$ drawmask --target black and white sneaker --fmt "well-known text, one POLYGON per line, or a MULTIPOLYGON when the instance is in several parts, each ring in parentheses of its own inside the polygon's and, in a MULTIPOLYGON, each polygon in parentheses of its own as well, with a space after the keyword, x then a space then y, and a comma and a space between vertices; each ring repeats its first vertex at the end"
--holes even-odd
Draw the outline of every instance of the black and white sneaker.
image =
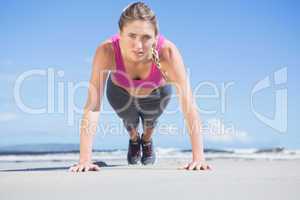
MULTIPOLYGON (((142 154, 141 163, 144 165, 154 164, 155 162, 156 157, 154 149, 154 147, 152 139, 151 140, 146 142, 141 139, 142 150, 142 154)), ((143 134, 142 137, 140 138, 143 138, 143 134)))
POLYGON ((140 162, 141 156, 141 141, 140 136, 138 136, 137 141, 132 141, 130 138, 129 143, 127 157, 128 164, 133 165, 138 164, 139 160, 140 162))

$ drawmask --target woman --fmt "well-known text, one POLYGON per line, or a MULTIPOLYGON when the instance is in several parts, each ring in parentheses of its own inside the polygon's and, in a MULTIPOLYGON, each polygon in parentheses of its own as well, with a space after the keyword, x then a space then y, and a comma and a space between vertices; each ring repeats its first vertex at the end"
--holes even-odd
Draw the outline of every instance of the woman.
POLYGON ((159 34, 157 21, 154 13, 148 6, 141 2, 137 2, 131 4, 124 9, 119 20, 119 33, 111 38, 103 42, 97 49, 94 57, 92 74, 90 82, 88 99, 85 107, 80 132, 80 158, 79 163, 71 167, 70 171, 76 172, 94 170, 100 170, 99 166, 92 163, 92 140, 96 130, 104 88, 107 83, 107 97, 110 104, 122 120, 130 136, 127 158, 128 164, 136 164, 140 162, 145 165, 152 164, 155 162, 155 154, 153 142, 151 138, 158 119, 169 102, 172 93, 171 84, 175 86, 181 107, 187 124, 192 146, 192 161, 184 166, 183 169, 194 170, 205 170, 211 168, 206 163, 203 150, 203 141, 201 133, 201 124, 193 98, 191 89, 180 53, 174 44, 159 34), (143 133, 141 136, 136 129, 141 119, 143 126, 143 133))

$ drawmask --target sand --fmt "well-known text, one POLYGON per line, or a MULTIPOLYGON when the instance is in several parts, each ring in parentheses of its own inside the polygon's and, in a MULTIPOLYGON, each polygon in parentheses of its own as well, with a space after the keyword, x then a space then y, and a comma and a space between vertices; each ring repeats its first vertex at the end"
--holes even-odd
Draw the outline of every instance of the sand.
POLYGON ((15 199, 86 199, 190 199, 293 199, 300 199, 300 194, 299 190, 300 184, 300 160, 252 160, 218 159, 209 161, 213 168, 213 171, 193 171, 177 170, 186 160, 178 159, 159 159, 157 163, 153 166, 127 166, 126 161, 122 159, 106 160, 99 162, 102 166, 101 171, 96 172, 72 173, 67 171, 68 167, 74 163, 66 161, 62 162, 22 162, 18 163, 12 162, 0 162, 0 200, 15 199))

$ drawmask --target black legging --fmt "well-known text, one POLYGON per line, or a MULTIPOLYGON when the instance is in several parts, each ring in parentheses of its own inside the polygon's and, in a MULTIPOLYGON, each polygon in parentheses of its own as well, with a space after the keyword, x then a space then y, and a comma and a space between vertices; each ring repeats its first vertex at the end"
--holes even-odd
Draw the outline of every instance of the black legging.
POLYGON ((150 128, 154 128, 156 126, 158 118, 163 112, 170 100, 172 92, 172 85, 168 84, 159 87, 153 90, 148 96, 144 97, 135 97, 131 95, 123 88, 113 83, 111 79, 111 72, 108 77, 106 94, 110 104, 117 114, 123 121, 125 127, 129 132, 133 128, 137 128, 139 123, 140 116, 144 127, 150 128))

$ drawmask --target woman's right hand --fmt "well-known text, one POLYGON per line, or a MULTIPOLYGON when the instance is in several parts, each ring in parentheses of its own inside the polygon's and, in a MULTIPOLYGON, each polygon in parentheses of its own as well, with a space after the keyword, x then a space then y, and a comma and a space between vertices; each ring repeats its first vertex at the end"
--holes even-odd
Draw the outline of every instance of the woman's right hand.
POLYGON ((89 162, 79 162, 79 163, 74 165, 69 168, 69 171, 72 172, 80 172, 95 171, 99 171, 100 169, 100 167, 98 165, 94 164, 93 163, 88 161, 89 162))

